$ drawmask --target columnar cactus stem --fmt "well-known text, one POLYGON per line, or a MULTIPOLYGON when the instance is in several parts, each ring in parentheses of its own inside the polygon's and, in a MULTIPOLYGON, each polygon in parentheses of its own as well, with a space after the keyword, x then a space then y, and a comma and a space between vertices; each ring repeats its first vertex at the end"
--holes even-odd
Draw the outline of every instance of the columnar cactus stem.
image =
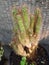
POLYGON ((20 13, 18 13, 17 15, 17 11, 15 11, 16 14, 14 14, 14 19, 16 22, 14 26, 14 29, 17 34, 18 37, 20 42, 23 46, 27 46, 28 47, 30 45, 29 42, 30 44, 29 37, 27 34, 24 26, 22 17, 20 13))
POLYGON ((41 27, 42 20, 41 19, 41 12, 39 8, 38 7, 35 11, 36 20, 35 23, 36 23, 35 26, 36 24, 35 29, 35 33, 38 35, 40 31, 41 27))
POLYGON ((34 30, 34 17, 35 16, 31 15, 30 20, 30 32, 33 36, 34 30))
POLYGON ((29 37, 27 36, 25 28, 23 24, 23 20, 20 14, 18 15, 17 16, 17 22, 20 30, 21 40, 21 41, 24 46, 26 42, 27 45, 29 42, 29 37))
POLYGON ((21 36, 26 35, 25 27, 24 27, 22 18, 20 14, 18 15, 16 15, 17 21, 17 23, 19 27, 21 34, 24 34, 21 36))
POLYGON ((27 8, 28 7, 23 6, 22 9, 22 14, 23 20, 26 30, 28 30, 30 25, 29 14, 27 8))

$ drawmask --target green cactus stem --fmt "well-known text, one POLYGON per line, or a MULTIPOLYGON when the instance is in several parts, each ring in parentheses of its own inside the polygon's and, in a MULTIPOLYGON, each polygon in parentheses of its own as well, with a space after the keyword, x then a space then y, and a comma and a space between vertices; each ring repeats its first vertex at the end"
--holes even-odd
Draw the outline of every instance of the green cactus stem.
POLYGON ((34 17, 35 16, 31 15, 30 20, 30 33, 33 34, 34 32, 34 17))
POLYGON ((40 32, 41 26, 41 16, 38 16, 38 18, 36 26, 36 33, 38 34, 40 32))
MULTIPOLYGON (((15 21, 14 28, 15 33, 17 33, 18 38, 21 44, 25 45, 25 42, 26 44, 29 43, 29 38, 27 34, 26 35, 26 31, 24 26, 23 21, 21 14, 14 14, 13 18, 14 18, 15 21)), ((18 11, 13 11, 16 13, 18 11)))
POLYGON ((41 27, 41 21, 42 23, 41 17, 41 13, 39 8, 38 7, 35 11, 36 20, 35 24, 36 22, 35 29, 35 33, 38 34, 39 34, 41 27))
POLYGON ((23 24, 23 21, 21 15, 20 14, 16 16, 18 25, 21 33, 24 34, 26 33, 25 28, 23 24))
POLYGON ((29 16, 27 9, 28 8, 24 6, 23 8, 22 6, 22 15, 24 23, 24 25, 26 29, 27 30, 28 30, 30 25, 29 16))
POLYGON ((29 44, 29 38, 26 32, 25 28, 23 24, 23 20, 20 14, 18 15, 17 16, 17 21, 19 28, 21 37, 20 40, 21 38, 21 42, 24 46, 25 45, 29 46, 27 44, 29 44), (25 43, 26 43, 26 44, 25 44, 25 43))

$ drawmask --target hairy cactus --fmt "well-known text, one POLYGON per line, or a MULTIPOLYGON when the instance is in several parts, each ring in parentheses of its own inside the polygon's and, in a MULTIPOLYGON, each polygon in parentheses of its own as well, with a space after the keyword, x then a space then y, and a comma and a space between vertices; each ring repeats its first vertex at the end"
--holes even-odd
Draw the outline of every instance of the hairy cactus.
POLYGON ((30 26, 29 31, 31 35, 31 37, 34 33, 34 24, 35 20, 34 22, 34 16, 32 14, 30 17, 30 26))
POLYGON ((22 9, 22 14, 24 25, 26 30, 28 30, 30 25, 30 20, 28 11, 27 7, 23 6, 22 9))
POLYGON ((41 16, 41 12, 39 8, 38 7, 35 11, 35 19, 36 17, 35 22, 35 33, 38 35, 40 31, 41 27, 41 21, 42 23, 41 19, 42 21, 41 17, 42 18, 41 16))
POLYGON ((30 17, 28 14, 29 14, 28 11, 27 7, 23 6, 23 7, 19 9, 20 8, 16 9, 18 8, 14 8, 12 12, 14 21, 13 24, 14 24, 13 29, 15 35, 13 39, 14 39, 11 44, 12 47, 17 54, 24 56, 28 56, 29 54, 33 54, 32 53, 35 49, 37 45, 36 43, 38 43, 39 37, 38 36, 40 31, 41 25, 41 13, 39 8, 35 9, 34 16, 32 13, 30 17), (26 48, 30 51, 28 52, 25 50, 24 49, 26 47, 28 47, 26 48), (36 35, 37 33, 37 37, 36 35))

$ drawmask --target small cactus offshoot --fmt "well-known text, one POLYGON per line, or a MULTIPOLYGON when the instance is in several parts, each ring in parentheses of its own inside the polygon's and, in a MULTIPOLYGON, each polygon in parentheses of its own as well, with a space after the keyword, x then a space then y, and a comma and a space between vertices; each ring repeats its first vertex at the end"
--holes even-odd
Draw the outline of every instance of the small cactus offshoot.
POLYGON ((3 47, 0 47, 0 61, 1 61, 4 51, 3 47))

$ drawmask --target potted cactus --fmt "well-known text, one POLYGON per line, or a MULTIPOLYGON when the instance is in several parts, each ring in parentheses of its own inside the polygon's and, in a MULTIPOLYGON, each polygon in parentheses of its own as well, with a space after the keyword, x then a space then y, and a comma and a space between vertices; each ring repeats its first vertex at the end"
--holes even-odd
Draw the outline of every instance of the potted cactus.
MULTIPOLYGON (((23 5, 22 7, 18 7, 18 9, 15 5, 12 9, 12 13, 13 25, 13 38, 10 45, 13 49, 15 53, 15 54, 19 56, 19 54, 22 58, 21 62, 20 60, 20 65, 28 65, 27 61, 28 63, 29 61, 29 65, 38 65, 37 60, 39 56, 40 59, 40 57, 37 52, 42 53, 38 51, 40 51, 38 47, 43 48, 38 45, 40 39, 40 35, 42 23, 42 19, 41 12, 40 8, 35 8, 34 13, 34 14, 30 12, 29 13, 29 8, 27 6, 23 5), (25 60, 23 58, 24 56, 25 60), (30 62, 31 59, 31 64, 30 62), (37 51, 37 49, 38 49, 38 50, 37 51), (26 60, 26 58, 27 58, 27 59, 26 60)), ((44 64, 46 62, 42 61, 41 60, 41 64, 44 64)), ((45 53, 45 52, 44 51, 44 53, 45 53)), ((41 53, 41 55, 42 55, 42 54, 41 53)))
POLYGON ((36 48, 33 48, 38 46, 38 44, 40 37, 40 32, 42 20, 40 19, 42 19, 41 14, 41 12, 39 8, 36 8, 34 14, 28 12, 29 9, 25 6, 22 7, 17 9, 16 7, 13 8, 12 13, 14 21, 13 22, 14 26, 13 27, 14 37, 11 43, 11 45, 16 53, 17 54, 24 56, 26 56, 30 55, 33 51, 32 50, 36 48), (23 49, 26 47, 27 47, 29 52, 27 54, 26 51, 23 49))

